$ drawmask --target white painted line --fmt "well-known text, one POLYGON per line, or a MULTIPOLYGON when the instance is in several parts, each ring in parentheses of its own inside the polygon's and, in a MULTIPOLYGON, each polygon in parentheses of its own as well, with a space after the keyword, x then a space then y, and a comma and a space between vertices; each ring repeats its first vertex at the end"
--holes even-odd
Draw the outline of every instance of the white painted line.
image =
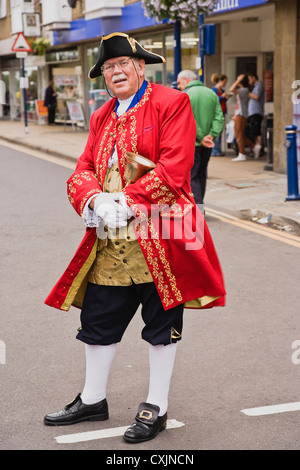
POLYGON ((286 412, 293 411, 299 411, 300 409, 300 402, 293 402, 295 403, 290 403, 274 405, 252 408, 241 410, 241 412, 249 416, 257 416, 273 414, 286 412))
MULTIPOLYGON (((66 444, 93 440, 113 437, 122 436, 129 426, 130 425, 123 427, 119 427, 106 429, 87 432, 66 435, 62 435, 55 438, 59 444, 66 444)), ((171 419, 167 421, 167 429, 171 429, 183 427, 185 423, 180 422, 175 419, 171 419)))

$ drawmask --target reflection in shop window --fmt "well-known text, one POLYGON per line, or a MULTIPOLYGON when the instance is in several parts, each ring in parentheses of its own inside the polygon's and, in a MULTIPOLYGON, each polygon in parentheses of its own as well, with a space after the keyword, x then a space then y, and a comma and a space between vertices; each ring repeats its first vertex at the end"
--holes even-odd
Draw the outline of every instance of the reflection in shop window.
POLYGON ((0 0, 0 18, 5 18, 7 14, 7 0, 0 0))
POLYGON ((67 101, 79 101, 82 96, 81 77, 75 73, 75 68, 56 68, 54 75, 54 83, 57 95, 57 99, 56 116, 55 121, 64 120, 68 118, 67 101))
POLYGON ((274 53, 272 52, 268 52, 263 54, 263 82, 265 93, 265 101, 268 102, 272 102, 273 100, 273 81, 274 53))
POLYGON ((20 79, 20 72, 15 70, 14 75, 14 82, 15 96, 13 96, 12 107, 12 115, 11 117, 18 119, 22 118, 21 117, 21 100, 20 79))
MULTIPOLYGON (((198 33, 195 29, 190 31, 181 33, 181 70, 191 70, 197 73, 196 64, 196 59, 199 55, 199 40, 198 33)), ((167 61, 166 65, 167 81, 167 85, 170 86, 178 79, 174 75, 174 38, 173 33, 166 35, 165 39, 166 53, 166 57, 167 61)))
POLYGON ((36 67, 27 67, 25 70, 25 75, 28 79, 28 87, 26 90, 26 103, 27 111, 28 115, 27 116, 29 120, 36 120, 35 101, 38 97, 37 88, 37 82, 38 68, 36 67))
MULTIPOLYGON (((137 38, 138 41, 144 49, 148 51, 159 55, 164 57, 164 53, 163 34, 159 35, 154 35, 147 38, 137 38)), ((145 78, 148 82, 153 83, 163 84, 163 66, 162 62, 157 64, 147 64, 145 71, 145 78)))
MULTIPOLYGON (((110 98, 107 92, 105 85, 104 77, 102 76, 93 79, 89 79, 88 82, 87 97, 89 117, 99 108, 110 98)), ((89 70, 95 65, 98 60, 99 56, 99 47, 88 47, 86 56, 87 60, 87 69, 89 70)))

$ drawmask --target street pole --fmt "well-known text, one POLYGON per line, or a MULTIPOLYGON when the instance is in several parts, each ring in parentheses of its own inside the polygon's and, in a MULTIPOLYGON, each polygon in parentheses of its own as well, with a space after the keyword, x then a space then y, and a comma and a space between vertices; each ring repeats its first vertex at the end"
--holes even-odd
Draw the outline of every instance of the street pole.
POLYGON ((177 77, 179 73, 181 70, 181 24, 180 20, 176 20, 174 24, 174 85, 177 81, 177 77))
POLYGON ((296 135, 297 127, 294 125, 290 125, 285 127, 286 136, 286 140, 285 145, 287 149, 287 165, 288 187, 288 194, 286 198, 286 201, 300 200, 298 185, 298 173, 297 150, 296 135))
POLYGON ((199 53, 200 61, 199 74, 199 78, 202 83, 204 83, 204 16, 203 14, 199 14, 199 53))
POLYGON ((22 63, 22 67, 23 89, 23 95, 24 113, 25 132, 26 133, 28 133, 28 129, 27 114, 26 95, 26 90, 24 82, 25 82, 25 62, 24 58, 21 58, 22 63))

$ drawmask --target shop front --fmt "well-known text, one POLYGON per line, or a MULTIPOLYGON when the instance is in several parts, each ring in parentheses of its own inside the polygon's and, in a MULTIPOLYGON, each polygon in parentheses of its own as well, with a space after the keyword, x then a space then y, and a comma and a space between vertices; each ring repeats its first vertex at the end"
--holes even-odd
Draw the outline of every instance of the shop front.
POLYGON ((55 120, 55 124, 67 123, 71 120, 70 111, 71 107, 67 103, 77 103, 83 110, 84 104, 84 93, 83 74, 81 62, 81 53, 80 46, 76 46, 63 50, 53 51, 47 52, 45 57, 49 80, 54 80, 54 85, 57 95, 57 102, 55 120))
MULTIPOLYGON (((227 87, 234 83, 237 77, 241 74, 255 73, 263 84, 265 92, 265 115, 272 114, 274 110, 273 95, 273 86, 275 35, 275 10, 274 5, 260 0, 242 0, 234 2, 219 2, 219 7, 213 15, 206 19, 206 21, 216 24, 219 29, 219 39, 216 48, 219 59, 218 64, 213 60, 208 57, 206 61, 206 84, 211 87, 210 78, 213 73, 219 73, 226 74, 228 78, 228 82, 227 87)), ((228 101, 228 112, 229 118, 234 112, 235 103, 233 98, 228 101)))
MULTIPOLYGON (((2 58, 0 70, 0 80, 2 81, 4 90, 4 97, 1 108, 1 118, 4 120, 21 120, 24 114, 24 110, 23 89, 20 87, 22 75, 22 67, 20 59, 12 58, 2 58)), ((36 104, 39 99, 43 99, 43 88, 44 62, 43 58, 39 58, 29 55, 25 59, 25 66, 24 68, 27 85, 26 92, 26 103, 27 117, 29 121, 37 121, 36 104)))
MULTIPOLYGON (((127 32, 136 38, 146 50, 152 51, 163 56, 167 59, 165 64, 148 65, 146 69, 146 79, 155 83, 161 83, 168 86, 174 86, 177 77, 174 76, 174 29, 172 24, 155 24, 154 20, 145 17, 142 7, 140 2, 135 2, 122 8, 122 16, 113 18, 99 18, 91 20, 79 20, 72 22, 70 31, 59 31, 54 38, 54 45, 61 48, 63 44, 73 42, 82 53, 82 60, 73 66, 73 70, 56 70, 65 66, 61 63, 57 64, 48 62, 59 89, 59 98, 62 102, 66 100, 65 94, 67 85, 60 75, 77 77, 75 86, 76 90, 75 98, 81 101, 87 121, 92 113, 109 98, 103 78, 99 77, 95 80, 88 79, 88 72, 97 60, 99 53, 99 38, 114 31, 127 32), (79 79, 79 93, 77 88, 79 79)), ((239 73, 247 73, 251 70, 256 72, 265 85, 267 100, 266 113, 273 112, 273 62, 274 40, 274 12, 273 5, 268 3, 264 0, 220 0, 212 15, 205 17, 205 23, 216 23, 216 50, 214 55, 205 57, 204 79, 206 86, 213 87, 210 78, 213 73, 225 73, 228 77, 228 86, 233 82, 239 73)), ((181 69, 190 69, 198 73, 197 62, 199 55, 199 27, 188 30, 181 28, 181 69)), ((65 103, 59 103, 58 118, 62 115, 65 108, 65 103)), ((233 110, 234 104, 232 99, 229 105, 229 114, 233 110)))
MULTIPOLYGON (((158 32, 149 32, 145 33, 133 32, 132 34, 139 43, 147 50, 163 56, 167 59, 165 64, 147 64, 145 77, 149 82, 172 86, 177 77, 174 76, 174 44, 173 29, 169 27, 158 32)), ((94 111, 104 104, 110 97, 102 76, 92 80, 88 78, 88 72, 97 61, 99 56, 99 41, 84 45, 83 54, 85 60, 82 65, 82 70, 85 71, 83 77, 85 100, 85 112, 88 120, 94 111)), ((193 69, 196 73, 196 59, 198 55, 198 45, 199 41, 197 28, 196 30, 184 31, 181 36, 182 62, 182 67, 193 69)), ((53 69, 54 74, 58 73, 53 69)))
POLYGON ((18 65, 18 61, 11 59, 2 60, 1 65, 1 74, 0 78, 3 84, 3 100, 1 108, 1 118, 5 120, 17 120, 21 118, 21 102, 20 79, 21 74, 18 65))

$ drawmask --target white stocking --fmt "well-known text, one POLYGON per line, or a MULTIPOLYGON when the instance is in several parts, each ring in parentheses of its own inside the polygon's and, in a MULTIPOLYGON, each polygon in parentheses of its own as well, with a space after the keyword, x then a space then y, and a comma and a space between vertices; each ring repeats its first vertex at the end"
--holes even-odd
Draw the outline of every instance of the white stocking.
POLYGON ((177 348, 177 343, 172 343, 165 346, 161 345, 154 346, 149 343, 149 353, 150 375, 149 389, 148 393, 147 402, 159 406, 160 408, 159 416, 163 416, 166 412, 168 407, 168 397, 170 384, 177 348))
POLYGON ((116 351, 117 344, 113 344, 105 346, 99 345, 91 345, 85 344, 86 360, 86 374, 85 385, 81 396, 82 402, 88 405, 96 403, 106 398, 106 388, 110 370, 116 351))

